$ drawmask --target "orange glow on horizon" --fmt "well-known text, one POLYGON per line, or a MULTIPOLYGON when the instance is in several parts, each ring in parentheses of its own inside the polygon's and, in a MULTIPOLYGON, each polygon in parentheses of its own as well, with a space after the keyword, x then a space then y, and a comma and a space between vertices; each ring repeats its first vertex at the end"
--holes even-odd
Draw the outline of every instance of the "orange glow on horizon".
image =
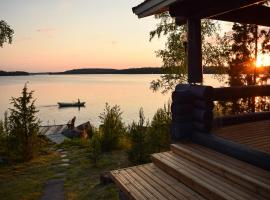
POLYGON ((259 54, 256 62, 256 67, 258 68, 266 66, 270 66, 270 56, 267 54, 259 54))

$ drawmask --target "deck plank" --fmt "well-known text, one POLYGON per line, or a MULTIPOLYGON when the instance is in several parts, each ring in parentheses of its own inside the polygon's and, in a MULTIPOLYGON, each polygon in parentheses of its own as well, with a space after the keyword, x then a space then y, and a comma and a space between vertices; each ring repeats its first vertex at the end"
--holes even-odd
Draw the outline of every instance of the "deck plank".
POLYGON ((209 170, 234 182, 235 183, 245 187, 253 192, 258 193, 266 197, 270 196, 270 180, 264 177, 270 176, 270 172, 268 172, 259 168, 255 168, 256 174, 255 174, 249 170, 244 170, 248 168, 254 169, 254 167, 246 163, 241 162, 233 158, 227 157, 227 162, 221 159, 224 155, 208 149, 208 151, 212 151, 213 154, 217 154, 214 156, 207 154, 203 151, 203 147, 199 145, 195 145, 191 146, 190 144, 175 144, 171 145, 172 151, 178 155, 183 157, 209 170), (239 165, 244 164, 245 169, 235 166, 234 163, 239 165), (259 170, 262 175, 256 175, 259 170))
POLYGON ((200 193, 210 199, 243 199, 241 200, 250 199, 264 199, 263 197, 255 193, 250 191, 245 188, 230 181, 224 177, 216 174, 206 169, 199 166, 192 162, 182 158, 179 156, 171 152, 164 152, 166 153, 153 154, 153 162, 160 167, 165 171, 176 178, 179 178, 180 181, 188 185, 196 191, 200 193))
POLYGON ((230 140, 234 142, 242 144, 260 151, 270 154, 270 120, 264 120, 262 121, 247 123, 240 124, 218 128, 214 129, 213 132, 218 136, 225 139, 230 140))
POLYGON ((164 172, 156 166, 151 163, 149 164, 143 165, 124 169, 112 171, 111 174, 115 182, 122 191, 131 199, 148 199, 171 200, 204 200, 206 199, 186 186, 164 172))

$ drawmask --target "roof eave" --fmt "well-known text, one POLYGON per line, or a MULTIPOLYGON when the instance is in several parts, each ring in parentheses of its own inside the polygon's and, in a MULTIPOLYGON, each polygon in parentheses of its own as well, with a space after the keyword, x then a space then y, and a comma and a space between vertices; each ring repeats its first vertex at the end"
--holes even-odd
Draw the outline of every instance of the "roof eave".
POLYGON ((146 17, 152 15, 160 13, 168 10, 168 6, 180 0, 147 0, 149 1, 144 1, 144 2, 137 6, 132 8, 133 12, 140 18, 146 17))

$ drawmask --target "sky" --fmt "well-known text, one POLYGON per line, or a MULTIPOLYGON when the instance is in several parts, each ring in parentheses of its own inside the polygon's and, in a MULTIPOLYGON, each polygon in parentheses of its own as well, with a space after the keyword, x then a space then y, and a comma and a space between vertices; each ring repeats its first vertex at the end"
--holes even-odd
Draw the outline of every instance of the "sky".
POLYGON ((161 60, 155 56, 155 51, 164 47, 164 39, 156 40, 149 42, 149 32, 154 29, 157 22, 153 17, 149 17, 142 19, 138 19, 136 15, 132 13, 132 8, 144 0, 0 0, 0 20, 4 20, 15 30, 14 39, 12 45, 6 44, 0 50, 0 70, 12 71, 19 70, 34 72, 61 71, 77 68, 115 68, 146 67, 150 66, 155 67, 161 65, 161 60))

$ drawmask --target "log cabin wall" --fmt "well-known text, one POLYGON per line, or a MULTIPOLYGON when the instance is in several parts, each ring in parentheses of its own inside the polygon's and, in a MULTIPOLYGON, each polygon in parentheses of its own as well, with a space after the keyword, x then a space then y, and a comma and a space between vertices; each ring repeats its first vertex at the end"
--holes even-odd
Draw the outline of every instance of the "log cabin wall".
MULTIPOLYGON (((184 84, 176 85, 175 91, 172 94, 172 104, 171 108, 172 112, 172 120, 171 135, 173 142, 177 142, 185 140, 191 140, 194 142, 238 159, 260 167, 265 169, 270 170, 270 155, 267 153, 259 151, 256 149, 252 149, 238 143, 218 137, 213 129, 213 125, 223 126, 227 126, 244 123, 266 120, 270 120, 270 112, 264 112, 245 114, 233 116, 226 116, 214 119, 213 109, 214 107, 214 101, 229 101, 241 98, 260 96, 270 96, 270 85, 262 86, 247 86, 239 87, 217 88, 206 86, 184 84)), ((267 134, 270 130, 265 130, 267 134)))
POLYGON ((209 86, 184 85, 177 85, 175 90, 172 94, 172 108, 171 106, 172 114, 172 139, 175 141, 183 139, 187 139, 191 137, 194 131, 199 131, 205 133, 209 133, 212 128, 213 116, 213 112, 214 104, 211 98, 213 92, 213 88, 209 86))
POLYGON ((241 123, 270 119, 270 112, 263 112, 239 115, 237 116, 227 116, 221 117, 214 119, 213 109, 214 107, 214 101, 229 101, 241 98, 253 97, 258 96, 270 96, 270 85, 258 86, 225 87, 223 88, 214 88, 210 86, 205 86, 184 84, 180 84, 176 86, 175 90, 172 94, 172 138, 176 141, 180 139, 185 139, 191 136, 191 134, 195 131, 203 133, 210 133, 214 125, 223 126, 241 123))

